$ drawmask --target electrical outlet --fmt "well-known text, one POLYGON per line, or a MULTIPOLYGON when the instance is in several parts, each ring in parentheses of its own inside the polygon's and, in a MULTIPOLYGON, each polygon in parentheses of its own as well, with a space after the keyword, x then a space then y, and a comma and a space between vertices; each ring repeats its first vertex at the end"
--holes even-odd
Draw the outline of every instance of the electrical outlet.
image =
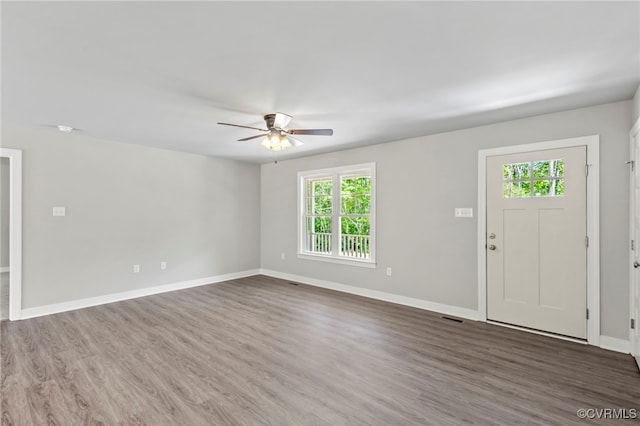
POLYGON ((140 271, 140 265, 136 265, 138 264, 134 265, 133 266, 133 272, 135 273, 139 273, 140 271))
POLYGON ((386 270, 386 275, 388 276, 392 276, 392 269, 391 267, 387 267, 386 270))
POLYGON ((283 251, 281 254, 281 260, 284 261, 285 259, 285 254, 283 251))
POLYGON ((62 216, 62 217, 66 216, 66 208, 64 207, 53 207, 53 208, 52 212, 53 216, 62 216))
POLYGON ((162 270, 166 270, 167 268, 167 263, 164 261, 163 260, 160 264, 161 271, 162 270))

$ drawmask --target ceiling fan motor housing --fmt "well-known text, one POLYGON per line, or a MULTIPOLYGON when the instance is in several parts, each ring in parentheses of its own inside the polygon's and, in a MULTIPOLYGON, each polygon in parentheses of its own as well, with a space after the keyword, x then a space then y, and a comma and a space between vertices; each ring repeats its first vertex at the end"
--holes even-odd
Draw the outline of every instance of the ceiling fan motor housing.
POLYGON ((267 129, 270 129, 274 127, 275 120, 276 114, 267 114, 263 116, 266 123, 267 129))

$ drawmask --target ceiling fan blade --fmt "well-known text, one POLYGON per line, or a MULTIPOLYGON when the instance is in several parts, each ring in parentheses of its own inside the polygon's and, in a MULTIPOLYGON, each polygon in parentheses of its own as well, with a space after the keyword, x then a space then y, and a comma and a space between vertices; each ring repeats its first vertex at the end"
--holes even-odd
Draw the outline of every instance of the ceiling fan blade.
POLYGON ((257 135, 240 139, 237 140, 239 141, 246 141, 262 137, 266 136, 266 134, 259 134, 261 135, 257 135))
POLYGON ((331 129, 292 129, 287 131, 288 134, 297 135, 322 135, 329 136, 333 135, 333 130, 331 129))
POLYGON ((269 130, 265 129, 259 128, 241 125, 226 123, 222 122, 218 122, 217 124, 222 125, 231 126, 235 127, 246 128, 261 131, 266 132, 269 130))
POLYGON ((293 146, 298 147, 304 144, 305 143, 298 139, 293 137, 294 136, 287 135, 286 138, 290 141, 293 146))
POLYGON ((291 116, 283 113, 277 112, 275 116, 273 127, 283 129, 285 128, 292 118, 291 116))

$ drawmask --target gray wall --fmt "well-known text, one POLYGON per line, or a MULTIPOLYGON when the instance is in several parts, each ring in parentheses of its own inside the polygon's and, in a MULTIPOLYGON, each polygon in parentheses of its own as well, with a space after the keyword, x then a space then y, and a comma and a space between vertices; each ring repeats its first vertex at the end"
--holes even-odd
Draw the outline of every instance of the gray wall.
POLYGON ((632 126, 639 118, 640 120, 640 86, 639 86, 635 93, 635 94, 632 100, 633 104, 632 115, 632 126))
POLYGON ((81 134, 63 134, 50 129, 35 130, 3 124, 2 141, 3 147, 23 149, 23 309, 38 306, 252 269, 259 268, 259 220, 260 170, 258 165, 94 139, 81 134), (52 206, 66 206, 66 217, 52 217, 52 206), (141 273, 132 273, 133 264, 141 264, 141 273), (160 261, 168 262, 168 270, 160 271, 160 261))
POLYGON ((628 170, 624 164, 628 157, 629 132, 631 125, 632 101, 610 104, 529 118, 396 142, 262 165, 261 193, 262 235, 261 264, 263 268, 477 310, 477 150, 595 134, 600 134, 601 188, 601 331, 603 335, 628 339, 628 170), (296 259, 296 175, 298 171, 365 162, 377 162, 377 268, 373 269, 296 259), (474 207, 474 219, 457 219, 453 217, 454 207, 474 207), (385 276, 385 267, 393 267, 393 277, 385 276), (286 260, 280 260, 280 252, 285 252, 286 260))
POLYGON ((8 158, 0 158, 0 267, 9 267, 9 214, 10 212, 9 205, 10 171, 9 160, 8 158))

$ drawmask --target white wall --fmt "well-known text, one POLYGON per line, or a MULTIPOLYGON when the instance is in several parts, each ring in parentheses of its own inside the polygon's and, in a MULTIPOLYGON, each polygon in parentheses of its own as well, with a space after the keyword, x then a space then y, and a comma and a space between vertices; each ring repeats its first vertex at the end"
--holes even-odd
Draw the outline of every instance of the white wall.
POLYGON ((628 169, 623 165, 628 159, 628 133, 631 126, 632 101, 624 101, 610 104, 529 118, 407 140, 262 165, 261 177, 262 246, 261 255, 262 268, 471 309, 477 309, 477 219, 457 219, 453 217, 454 207, 477 207, 477 150, 482 149, 597 134, 601 137, 601 331, 603 335, 628 339, 628 169), (296 175, 299 171, 367 162, 377 162, 377 270, 298 259, 296 255, 296 175), (393 267, 393 277, 385 276, 385 267, 393 267), (280 260, 280 252, 286 253, 286 260, 280 260))
POLYGON ((260 171, 257 165, 95 139, 81 134, 64 134, 48 129, 36 130, 2 124, 2 147, 23 149, 23 308, 28 308, 259 268, 259 217, 260 171), (66 206, 66 217, 52 217, 52 206, 66 206), (133 264, 141 264, 141 273, 132 273, 133 264), (168 270, 160 271, 160 261, 167 261, 168 270))

